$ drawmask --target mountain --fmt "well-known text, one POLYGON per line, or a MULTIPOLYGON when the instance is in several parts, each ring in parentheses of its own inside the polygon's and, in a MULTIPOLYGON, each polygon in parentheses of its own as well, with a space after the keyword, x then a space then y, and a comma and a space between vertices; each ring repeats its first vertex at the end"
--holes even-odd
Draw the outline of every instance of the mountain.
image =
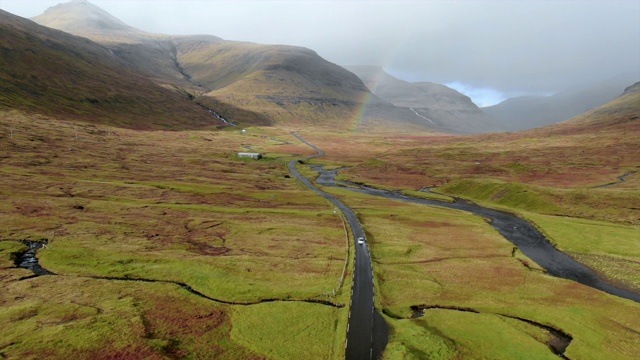
POLYGON ((625 74, 599 82, 570 88, 551 96, 527 96, 508 99, 494 106, 482 108, 485 113, 503 125, 506 130, 514 131, 532 128, 563 121, 604 104, 614 99, 621 94, 621 90, 640 79, 640 74, 625 74))
POLYGON ((630 148, 639 150, 637 137, 640 132, 640 81, 624 89, 621 95, 605 104, 577 116, 569 120, 556 124, 549 125, 535 130, 553 133, 569 134, 574 133, 589 133, 597 136, 604 131, 609 132, 614 132, 616 135, 616 146, 620 146, 623 139, 630 138, 629 142, 633 144, 630 148))
POLYGON ((59 4, 48 9, 42 14, 33 18, 34 21, 41 24, 48 24, 46 26, 84 37, 94 39, 100 38, 101 41, 119 41, 123 38, 141 39, 151 35, 127 25, 107 12, 85 0, 74 0, 68 3, 59 4), (105 36, 108 33, 110 37, 105 36))
POLYGON ((403 108, 397 107, 371 94, 359 78, 345 69, 322 58, 312 50, 300 47, 276 45, 265 45, 243 42, 227 41, 214 36, 199 35, 189 36, 176 36, 146 33, 131 27, 89 2, 82 0, 61 4, 50 8, 43 14, 32 19, 40 24, 94 40, 110 50, 132 70, 143 74, 158 84, 186 96, 234 121, 243 123, 264 125, 277 123, 282 125, 301 126, 313 125, 334 128, 352 127, 355 114, 363 115, 359 126, 404 129, 408 128, 426 130, 434 125, 403 108))
POLYGON ((442 84, 427 82, 410 83, 396 78, 385 72, 382 68, 375 66, 350 66, 346 68, 355 73, 373 93, 385 100, 399 107, 409 108, 416 116, 426 119, 435 126, 448 132, 467 133, 474 133, 500 131, 501 127, 484 114, 468 97, 442 84))
POLYGON ((195 128, 223 124, 206 110, 189 100, 185 95, 164 88, 135 72, 129 71, 126 64, 108 49, 87 39, 49 28, 0 10, 0 108, 42 113, 52 115, 63 115, 67 118, 106 123, 136 128, 195 128))

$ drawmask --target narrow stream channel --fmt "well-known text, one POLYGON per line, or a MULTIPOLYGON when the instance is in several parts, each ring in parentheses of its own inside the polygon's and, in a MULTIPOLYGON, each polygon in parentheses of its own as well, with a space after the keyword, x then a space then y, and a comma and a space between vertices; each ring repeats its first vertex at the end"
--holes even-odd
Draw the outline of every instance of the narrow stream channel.
POLYGON ((555 247, 535 226, 523 219, 511 213, 483 207, 469 201, 458 199, 451 203, 437 200, 414 197, 397 192, 380 189, 370 186, 334 180, 340 169, 324 170, 323 165, 315 165, 311 167, 320 174, 316 180, 320 184, 326 186, 339 186, 354 191, 376 196, 403 201, 427 205, 445 207, 469 212, 491 220, 490 223, 498 232, 515 245, 526 255, 546 270, 548 274, 575 281, 599 290, 621 297, 635 301, 640 303, 640 293, 617 287, 600 278, 593 270, 575 260, 555 247))
POLYGON ((41 249, 46 247, 47 240, 38 241, 28 240, 16 240, 29 248, 22 252, 17 253, 16 257, 14 262, 17 267, 32 270, 35 276, 46 275, 54 275, 54 273, 44 268, 40 265, 36 254, 37 250, 41 249))

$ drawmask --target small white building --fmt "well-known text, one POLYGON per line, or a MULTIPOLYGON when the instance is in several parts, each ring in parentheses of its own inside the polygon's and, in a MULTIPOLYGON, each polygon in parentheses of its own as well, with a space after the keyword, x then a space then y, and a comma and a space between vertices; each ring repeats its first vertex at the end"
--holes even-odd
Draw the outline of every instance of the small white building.
POLYGON ((257 160, 261 159, 264 156, 260 153, 252 152, 240 152, 236 155, 240 158, 251 158, 257 160))

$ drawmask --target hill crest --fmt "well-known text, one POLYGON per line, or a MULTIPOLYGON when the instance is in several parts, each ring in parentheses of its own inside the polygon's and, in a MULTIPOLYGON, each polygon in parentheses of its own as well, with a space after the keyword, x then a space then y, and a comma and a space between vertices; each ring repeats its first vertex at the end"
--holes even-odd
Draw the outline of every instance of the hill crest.
POLYGON ((146 77, 128 69, 126 63, 107 48, 88 39, 39 25, 34 22, 0 10, 0 54, 0 94, 0 108, 13 109, 93 122, 143 129, 163 128, 168 129, 199 128, 223 124, 213 116, 182 94, 163 88, 146 77))
MULTIPOLYGON (((85 0, 73 0, 69 2, 56 5, 47 9, 43 14, 33 17, 32 20, 43 25, 70 33, 95 39, 95 37, 109 33, 111 37, 116 36, 120 38, 128 37, 132 39, 139 39, 149 34, 128 25, 101 8, 85 0)), ((106 37, 101 40, 110 40, 106 37)))
POLYGON ((526 96, 507 99, 499 104, 482 108, 485 113, 503 125, 506 130, 511 131, 530 129, 564 121, 605 104, 619 96, 624 88, 634 83, 640 77, 640 73, 629 73, 592 83, 579 86, 573 86, 558 93, 550 96, 526 96))
POLYGON ((359 78, 345 69, 322 58, 314 51, 306 48, 280 45, 266 45, 242 42, 226 41, 213 36, 174 36, 145 33, 114 20, 102 10, 97 11, 93 5, 82 1, 68 3, 49 9, 46 13, 33 19, 41 24, 54 27, 87 37, 103 45, 128 64, 130 69, 144 74, 163 86, 187 94, 198 102, 212 108, 231 120, 247 121, 254 124, 277 123, 288 125, 313 125, 340 128, 348 127, 358 109, 362 108, 363 99, 373 97, 376 108, 371 111, 364 111, 366 117, 396 128, 408 124, 427 130, 431 124, 372 95, 359 78), (98 20, 87 21, 82 17, 93 13, 98 20), (245 111, 245 116, 237 120, 239 110, 245 111), (55 19, 59 14, 65 21, 55 19))
POLYGON ((444 85, 430 82, 419 82, 413 83, 398 79, 387 73, 380 66, 349 66, 348 69, 358 75, 373 93, 396 106, 410 109, 415 115, 431 122, 439 128, 449 132, 466 133, 475 133, 495 131, 500 131, 501 127, 485 115, 472 101, 469 97, 444 85))

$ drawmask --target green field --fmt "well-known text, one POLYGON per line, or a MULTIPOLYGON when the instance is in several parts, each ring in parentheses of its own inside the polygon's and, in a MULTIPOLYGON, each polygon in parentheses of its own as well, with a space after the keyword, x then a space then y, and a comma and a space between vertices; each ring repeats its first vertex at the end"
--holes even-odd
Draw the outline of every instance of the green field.
MULTIPOLYGON (((0 204, 0 251, 3 288, 0 339, 0 352, 4 356, 26 358, 48 356, 61 359, 75 353, 82 357, 197 358, 260 358, 264 356, 294 358, 310 353, 315 358, 341 358, 342 335, 315 337, 316 331, 332 334, 344 334, 346 309, 301 301, 324 300, 343 306, 348 303, 349 282, 338 288, 347 254, 343 221, 321 197, 314 195, 288 175, 285 160, 259 161, 238 160, 234 154, 249 145, 266 153, 306 153, 306 147, 269 140, 273 134, 251 129, 247 132, 143 132, 61 122, 50 124, 7 113, 0 124, 2 150, 0 204), (302 333, 304 344, 289 343, 287 350, 273 352, 273 338, 263 338, 245 346, 252 331, 267 330, 246 328, 253 322, 270 318, 286 345, 289 326, 281 316, 291 309, 306 313, 307 324, 315 324, 312 332, 302 333), (38 252, 41 265, 58 275, 19 280, 31 271, 13 268, 13 254, 27 247, 13 240, 48 238, 48 246, 38 252), (182 282, 201 294, 225 303, 204 299, 179 287, 182 282), (14 129, 12 137, 6 138, 8 128, 14 129), (232 333, 237 322, 240 333, 232 333), (228 302, 256 305, 228 305, 228 302), (274 299, 287 302, 261 302, 274 299)), ((290 135, 278 134, 287 140, 290 135)))
MULTIPOLYGON (((565 353, 568 358, 600 358, 633 359, 640 350, 637 340, 638 304, 570 281, 548 276, 529 259, 518 251, 481 218, 455 210, 405 203, 362 195, 342 190, 330 190, 339 195, 356 210, 365 227, 372 252, 378 293, 377 301, 392 329, 390 341, 385 357, 390 359, 431 358, 443 359, 476 358, 506 359, 557 358, 547 344, 555 337, 545 326, 567 333, 573 338, 565 353), (424 316, 412 320, 412 306, 433 307, 424 311, 424 316)), ((632 250, 630 256, 640 250, 638 241, 619 245, 618 249, 632 250)), ((633 234, 634 229, 622 227, 623 235, 633 234)))
MULTIPOLYGON (((284 130, 272 128, 227 129, 223 131, 145 132, 31 117, 11 111, 0 118, 0 239, 1 322, 0 355, 9 358, 88 358, 343 359, 353 252, 348 252, 345 224, 328 201, 310 191, 288 173, 287 161, 315 153, 284 130), (25 246, 13 240, 49 238, 48 247, 37 252, 41 264, 58 275, 29 278, 29 270, 14 268, 13 259, 25 246), (239 160, 235 154, 248 148, 265 153, 264 161, 239 160), (337 288, 347 259, 346 283, 337 288), (308 302, 321 299, 343 307, 308 302), (203 296, 185 290, 183 283, 203 296)), ((373 259, 378 306, 391 328, 385 359, 534 359, 557 358, 552 349, 562 346, 561 332, 572 336, 564 354, 571 359, 634 359, 640 351, 639 305, 570 281, 548 276, 480 217, 454 210, 388 200, 337 188, 325 188, 355 210, 366 232, 373 259)), ((640 279, 640 240, 636 211, 631 204, 638 195, 633 177, 621 187, 595 189, 522 180, 523 173, 540 171, 540 165, 492 165, 509 171, 464 178, 470 167, 457 165, 471 148, 475 154, 498 149, 435 135, 429 145, 442 151, 451 166, 421 157, 415 147, 425 140, 422 136, 358 135, 305 131, 303 137, 327 151, 327 156, 310 161, 343 168, 338 177, 399 191, 409 195, 451 201, 451 196, 463 196, 488 206, 514 211, 535 224, 560 248, 618 285, 638 290, 640 279), (447 172, 451 178, 442 184, 434 171, 447 172), (424 186, 437 186, 438 194, 417 191, 424 186), (410 153, 417 160, 402 162, 410 153)), ((300 172, 314 180, 316 173, 304 164, 297 165, 300 172)))

